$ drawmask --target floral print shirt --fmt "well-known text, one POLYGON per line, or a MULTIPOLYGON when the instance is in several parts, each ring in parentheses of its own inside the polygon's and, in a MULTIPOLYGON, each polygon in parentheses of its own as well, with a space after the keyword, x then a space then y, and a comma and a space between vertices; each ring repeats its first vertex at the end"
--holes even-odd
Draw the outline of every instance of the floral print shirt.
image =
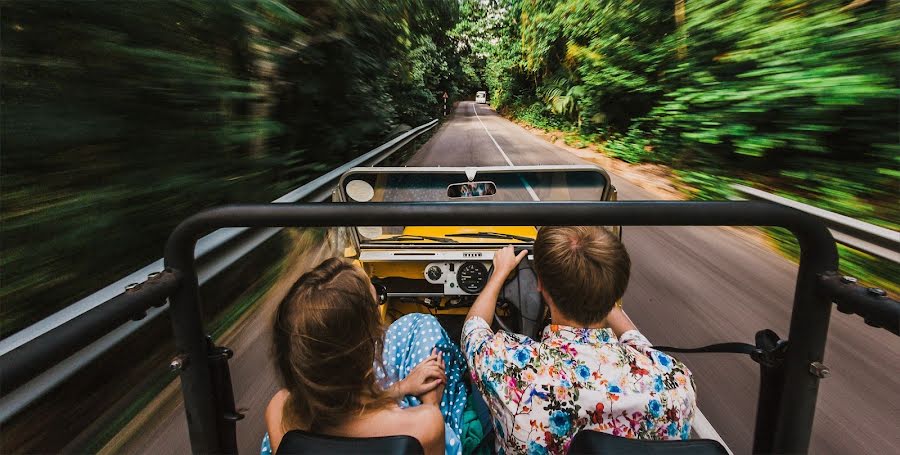
POLYGON ((587 329, 556 325, 545 327, 540 343, 522 335, 501 331, 494 333, 483 319, 475 317, 467 321, 463 329, 462 344, 473 380, 489 405, 497 434, 497 453, 566 454, 571 439, 578 431, 587 429, 600 431, 623 437, 647 439, 689 439, 696 402, 695 386, 691 374, 684 365, 668 355, 654 349, 648 340, 636 330, 625 332, 619 340, 611 329, 587 329))

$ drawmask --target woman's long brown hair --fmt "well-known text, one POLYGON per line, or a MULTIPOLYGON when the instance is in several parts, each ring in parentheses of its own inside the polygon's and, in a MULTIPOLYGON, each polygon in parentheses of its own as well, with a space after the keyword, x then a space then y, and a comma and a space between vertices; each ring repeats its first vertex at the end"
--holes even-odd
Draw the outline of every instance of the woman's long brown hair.
POLYGON ((349 417, 368 408, 383 406, 388 400, 376 374, 376 365, 382 365, 382 353, 385 330, 372 294, 370 281, 360 268, 343 259, 331 258, 301 277, 293 286, 277 310, 274 323, 274 352, 283 386, 291 393, 283 409, 283 424, 286 429, 302 429, 310 431, 325 431, 344 422, 349 417))

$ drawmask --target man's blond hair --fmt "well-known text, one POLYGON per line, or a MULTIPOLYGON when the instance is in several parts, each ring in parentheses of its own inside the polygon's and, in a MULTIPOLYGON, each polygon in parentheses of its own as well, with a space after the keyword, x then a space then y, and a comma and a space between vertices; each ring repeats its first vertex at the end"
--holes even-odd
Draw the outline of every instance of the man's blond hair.
POLYGON ((615 304, 625 293, 630 275, 630 259, 626 249, 619 239, 606 228, 593 226, 547 226, 540 230, 534 245, 534 266, 544 289, 552 299, 557 309, 566 318, 585 326, 601 321, 609 314, 615 304))

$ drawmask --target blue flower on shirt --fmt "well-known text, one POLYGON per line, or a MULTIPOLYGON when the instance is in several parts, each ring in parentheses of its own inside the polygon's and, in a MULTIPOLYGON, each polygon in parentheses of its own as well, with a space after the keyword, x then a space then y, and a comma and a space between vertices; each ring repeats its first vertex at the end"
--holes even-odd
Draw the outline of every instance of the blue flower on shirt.
POLYGON ((657 351, 654 352, 654 356, 658 365, 659 365, 668 371, 672 366, 672 362, 671 358, 667 355, 663 353, 657 351))
POLYGON ((502 373, 504 370, 504 362, 500 359, 494 359, 492 363, 492 370, 496 373, 502 373))
POLYGON ((621 394, 622 391, 621 391, 620 387, 619 387, 615 385, 612 385, 608 387, 608 392, 612 394, 621 394))
POLYGON ((668 436, 673 437, 679 434, 678 427, 676 423, 673 422, 668 425, 668 436))
POLYGON ((528 400, 530 403, 531 397, 535 396, 544 401, 548 400, 548 393, 541 391, 537 388, 532 388, 530 393, 529 394, 528 400))
POLYGON ((686 422, 685 422, 682 427, 681 432, 681 439, 685 440, 690 439, 690 423, 686 422))
POLYGON ((560 410, 555 410, 550 417, 550 430, 553 435, 561 436, 567 433, 571 427, 571 423, 568 414, 560 410))
POLYGON ((516 363, 519 367, 524 367, 531 358, 531 354, 529 349, 525 348, 520 348, 514 353, 513 358, 516 363))
POLYGON ((575 371, 579 378, 583 380, 585 380, 589 379, 591 375, 591 371, 590 370, 586 365, 582 364, 575 367, 575 371))
POLYGON ((656 418, 660 417, 662 414, 662 406, 660 402, 655 399, 651 399, 648 405, 648 408, 651 415, 656 418))
POLYGON ((528 455, 547 455, 548 453, 547 448, 539 444, 534 441, 528 441, 528 455))
POLYGON ((663 377, 658 375, 654 377, 653 390, 658 393, 663 391, 664 390, 664 386, 662 378, 663 377))

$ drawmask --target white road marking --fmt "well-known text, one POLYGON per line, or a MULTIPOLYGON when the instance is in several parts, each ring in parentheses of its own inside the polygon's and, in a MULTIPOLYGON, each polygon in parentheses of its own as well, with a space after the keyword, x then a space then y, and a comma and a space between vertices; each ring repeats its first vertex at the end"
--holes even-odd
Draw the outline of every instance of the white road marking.
MULTIPOLYGON (((507 155, 499 145, 493 136, 481 120, 477 112, 477 106, 473 102, 473 110, 478 120, 496 147, 511 168, 515 166, 507 155)), ((520 175, 519 176, 520 180, 529 194, 533 201, 540 201, 540 200, 536 193, 527 181, 520 175)))
POLYGON ((481 120, 477 112, 477 107, 473 102, 473 110, 477 118, 488 135, 494 144, 510 167, 515 166, 507 155, 502 149, 489 131, 481 120))

